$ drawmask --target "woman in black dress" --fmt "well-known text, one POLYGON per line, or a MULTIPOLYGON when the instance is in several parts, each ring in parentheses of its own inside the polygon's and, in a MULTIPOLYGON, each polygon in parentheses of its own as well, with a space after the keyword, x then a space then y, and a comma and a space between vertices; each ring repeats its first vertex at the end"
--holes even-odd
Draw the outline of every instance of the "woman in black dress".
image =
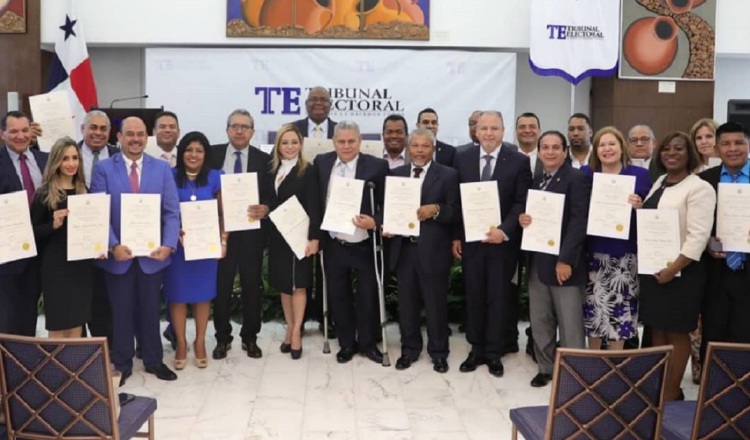
POLYGON ((293 359, 299 359, 302 353, 301 338, 301 328, 304 318, 306 302, 306 290, 312 286, 312 256, 318 252, 320 218, 318 186, 315 167, 302 157, 303 137, 297 128, 290 124, 281 127, 277 134, 273 156, 269 171, 274 183, 273 197, 268 207, 272 211, 295 195, 310 219, 305 257, 300 261, 272 223, 269 236, 269 283, 279 291, 287 328, 285 338, 279 349, 284 353, 290 352, 293 359))
POLYGON ((73 139, 66 137, 60 139, 53 145, 44 174, 42 185, 37 189, 31 209, 31 218, 33 225, 41 262, 41 284, 45 307, 46 325, 50 337, 72 338, 81 336, 82 326, 91 319, 91 306, 93 290, 93 266, 91 260, 67 261, 67 196, 87 193, 82 166, 80 149, 73 139))

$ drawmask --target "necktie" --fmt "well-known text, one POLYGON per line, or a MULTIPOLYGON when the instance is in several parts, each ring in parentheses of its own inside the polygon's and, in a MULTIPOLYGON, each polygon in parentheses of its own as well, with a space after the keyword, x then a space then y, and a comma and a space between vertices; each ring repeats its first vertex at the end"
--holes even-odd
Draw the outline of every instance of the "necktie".
POLYGON ((137 170, 137 163, 134 161, 131 165, 130 169, 129 180, 132 193, 139 193, 139 182, 137 170))
MULTIPOLYGON (((729 268, 733 271, 739 270, 746 259, 746 254, 742 252, 726 252, 726 263, 729 268)), ((737 173, 738 174, 731 175, 732 183, 736 183, 738 180, 741 174, 737 173)))
POLYGON ((99 161, 100 155, 100 151, 92 151, 93 156, 91 172, 93 174, 95 167, 99 161))
POLYGON ((320 126, 316 126, 313 130, 313 134, 314 138, 319 139, 323 138, 322 137, 322 127, 320 126))
POLYGON ((414 178, 420 178, 421 173, 425 170, 421 167, 414 167, 413 174, 414 172, 414 178))
POLYGON ((237 174, 243 172, 241 152, 237 151, 233 154, 235 154, 236 158, 235 160, 233 173, 237 174))
POLYGON ((542 181, 540 182, 539 189, 545 189, 552 177, 551 175, 545 172, 542 176, 542 181))
POLYGON ((31 174, 27 164, 27 159, 24 152, 19 157, 22 182, 24 188, 27 193, 29 204, 31 204, 33 200, 35 189, 31 174))
POLYGON ((492 179, 492 170, 491 166, 493 157, 491 155, 487 154, 482 157, 486 160, 486 162, 482 170, 480 180, 483 181, 488 181, 492 179))

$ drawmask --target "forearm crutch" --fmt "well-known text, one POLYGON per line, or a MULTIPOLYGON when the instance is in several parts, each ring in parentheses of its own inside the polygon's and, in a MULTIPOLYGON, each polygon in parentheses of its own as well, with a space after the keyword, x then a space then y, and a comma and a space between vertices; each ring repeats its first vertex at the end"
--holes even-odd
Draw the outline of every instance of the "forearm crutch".
MULTIPOLYGON (((377 238, 379 234, 377 226, 372 234, 373 260, 378 289, 380 316, 382 336, 382 348, 383 357, 382 366, 386 367, 390 367, 390 360, 388 355, 388 351, 386 329, 386 321, 387 323, 385 308, 384 285, 384 265, 383 248, 377 244, 377 238)), ((371 212, 374 219, 375 213, 375 207, 374 194, 375 184, 372 182, 368 182, 370 197, 371 212)))
POLYGON ((322 284, 323 318, 323 333, 324 337, 323 352, 325 354, 330 354, 330 347, 328 339, 328 303, 327 286, 327 282, 325 274, 324 254, 322 250, 319 253, 322 280, 322 284))

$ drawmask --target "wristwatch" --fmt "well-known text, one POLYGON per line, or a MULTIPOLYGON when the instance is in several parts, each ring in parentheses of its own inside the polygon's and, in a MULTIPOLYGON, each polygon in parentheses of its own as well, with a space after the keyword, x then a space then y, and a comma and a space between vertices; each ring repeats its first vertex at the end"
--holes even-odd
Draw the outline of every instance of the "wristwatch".
POLYGON ((439 204, 434 204, 435 208, 436 208, 436 212, 434 216, 432 218, 434 221, 439 216, 440 212, 440 208, 439 204))

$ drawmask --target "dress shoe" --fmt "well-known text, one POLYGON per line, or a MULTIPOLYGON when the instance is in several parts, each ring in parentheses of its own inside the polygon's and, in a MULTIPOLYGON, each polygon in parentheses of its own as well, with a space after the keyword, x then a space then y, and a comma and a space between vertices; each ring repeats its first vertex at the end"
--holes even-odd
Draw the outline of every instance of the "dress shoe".
POLYGON ((302 347, 299 348, 301 349, 290 349, 290 353, 291 357, 293 360, 297 360, 301 358, 302 352, 302 347))
POLYGON ((187 361, 187 359, 179 359, 175 358, 174 361, 174 369, 180 371, 178 370, 182 370, 185 368, 187 361))
POLYGON ((160 364, 154 367, 146 367, 145 370, 147 373, 155 375, 158 379, 166 381, 173 381, 177 379, 177 375, 164 364, 160 362, 160 364))
POLYGON ((171 326, 168 326, 161 335, 168 341, 169 341, 171 346, 173 350, 176 350, 177 346, 177 339, 171 326))
POLYGON ((398 370, 404 370, 409 368, 412 364, 412 363, 416 362, 417 358, 407 355, 403 355, 396 360, 395 368, 398 370))
POLYGON ((552 379, 552 375, 550 374, 538 373, 531 381, 530 385, 533 387, 543 387, 547 385, 551 380, 552 379))
POLYGON ((262 351, 257 345, 256 341, 247 341, 242 343, 242 348, 247 352, 247 356, 255 359, 262 358, 262 351))
POLYGON ((129 370, 121 372, 121 376, 119 384, 120 387, 124 386, 128 378, 130 378, 132 375, 132 370, 129 370))
POLYGON ((340 350, 336 355, 337 362, 342 364, 351 361, 354 355, 358 351, 353 347, 345 347, 340 349, 340 350))
POLYGON ((485 363, 484 357, 475 355, 472 351, 466 359, 460 366, 460 372, 471 372, 476 370, 477 366, 481 365, 485 363))
POLYGON ((519 347, 517 343, 518 342, 514 343, 510 343, 504 344, 502 348, 502 352, 501 356, 505 356, 507 354, 518 353, 519 351, 519 347))
POLYGON ((490 374, 496 377, 502 377, 504 373, 504 367, 501 360, 498 358, 494 359, 487 359, 487 363, 490 374))
POLYGON ((446 359, 444 358, 435 358, 437 359, 433 359, 433 370, 436 372, 441 373, 445 373, 448 371, 449 367, 446 359))
POLYGON ((223 359, 227 357, 227 353, 231 348, 231 342, 218 342, 212 353, 213 359, 218 360, 223 359))
POLYGON ((201 358, 197 357, 196 343, 194 340, 193 346, 193 350, 195 354, 196 352, 196 356, 194 360, 196 367, 202 369, 207 367, 208 365, 208 361, 207 357, 201 358))
POLYGON ((280 348, 280 352, 285 354, 290 353, 291 349, 291 345, 290 343, 282 342, 279 348, 280 348))
POLYGON ((372 348, 363 352, 364 357, 365 356, 372 361, 379 364, 382 364, 383 360, 383 354, 376 346, 372 348))

